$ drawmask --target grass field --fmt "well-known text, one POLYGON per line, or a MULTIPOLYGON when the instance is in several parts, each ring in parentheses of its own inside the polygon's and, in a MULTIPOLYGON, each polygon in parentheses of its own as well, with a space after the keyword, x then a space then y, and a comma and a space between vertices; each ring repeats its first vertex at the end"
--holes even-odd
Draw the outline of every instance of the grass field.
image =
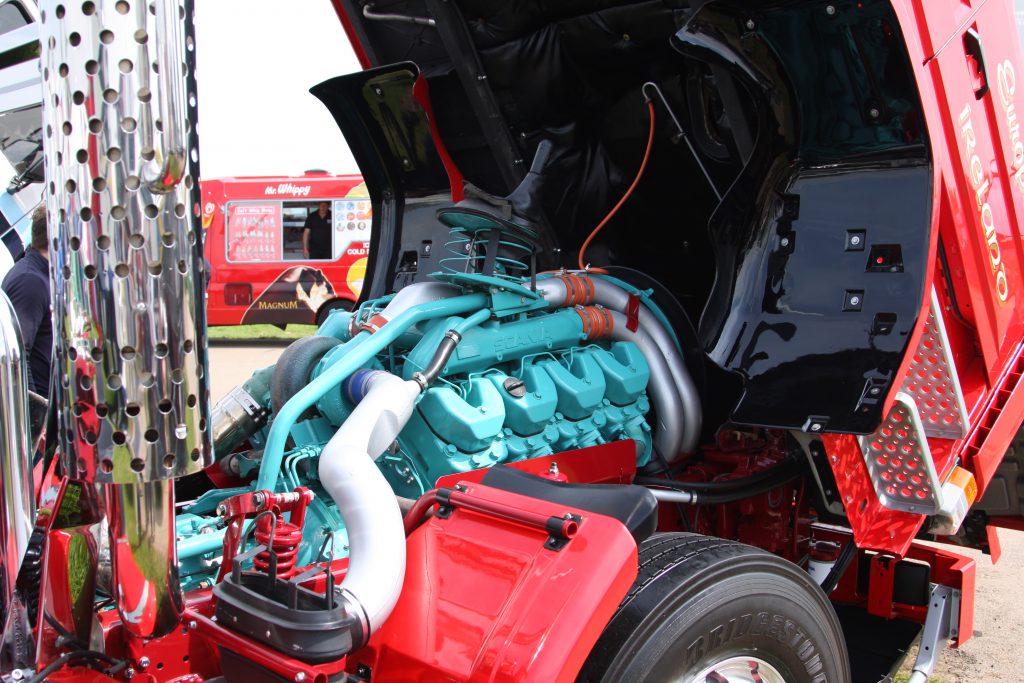
POLYGON ((301 325, 291 324, 284 330, 272 325, 211 326, 208 330, 208 335, 210 340, 261 340, 284 339, 297 339, 314 334, 318 328, 314 325, 301 325))

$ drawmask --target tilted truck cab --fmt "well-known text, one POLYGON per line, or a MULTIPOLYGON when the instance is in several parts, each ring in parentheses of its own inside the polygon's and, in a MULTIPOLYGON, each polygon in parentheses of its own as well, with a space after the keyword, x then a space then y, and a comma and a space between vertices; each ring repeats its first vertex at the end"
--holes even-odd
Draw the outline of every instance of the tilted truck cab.
MULTIPOLYGON (((45 3, 42 14, 48 204, 53 234, 58 374, 34 497, 4 495, 4 514, 23 521, 5 540, 5 675, 27 678, 294 680, 877 681, 889 673, 920 634, 912 680, 925 680, 943 643, 962 644, 972 633, 974 563, 926 538, 998 552, 997 525, 1021 527, 1016 434, 1024 417, 1020 181, 1024 150, 1017 121, 1020 50, 1010 3, 778 1, 502 3, 428 0, 381 3, 333 2, 365 70, 312 85, 351 147, 370 194, 373 224, 365 286, 355 310, 336 312, 212 408, 208 401, 200 219, 190 3, 45 3)), ((11 429, 3 481, 23 480, 32 456, 11 429)), ((12 342, 4 371, 18 381, 17 344, 12 342)), ((19 424, 13 402, 3 424, 19 424)))

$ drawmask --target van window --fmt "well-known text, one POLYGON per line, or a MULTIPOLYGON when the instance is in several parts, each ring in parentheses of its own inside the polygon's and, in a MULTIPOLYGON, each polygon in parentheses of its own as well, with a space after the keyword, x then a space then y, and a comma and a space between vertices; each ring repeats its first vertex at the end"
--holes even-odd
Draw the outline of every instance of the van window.
POLYGON ((370 229, 370 202, 368 198, 349 198, 332 200, 262 201, 229 202, 225 211, 225 236, 227 261, 237 263, 279 262, 284 261, 337 261, 352 241, 368 241, 370 229), (321 254, 312 253, 310 258, 303 258, 303 233, 308 220, 312 229, 327 230, 317 235, 321 245, 328 245, 321 254), (323 223, 310 216, 318 212, 320 202, 328 202, 330 209, 323 223))

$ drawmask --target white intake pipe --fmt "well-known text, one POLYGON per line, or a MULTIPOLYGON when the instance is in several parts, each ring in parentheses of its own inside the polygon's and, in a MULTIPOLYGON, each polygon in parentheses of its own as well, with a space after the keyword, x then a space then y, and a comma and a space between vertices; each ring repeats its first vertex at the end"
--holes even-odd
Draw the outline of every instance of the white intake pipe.
POLYGON ((411 416, 421 386, 414 381, 405 381, 386 372, 368 371, 353 376, 352 380, 357 383, 356 393, 362 395, 354 411, 324 448, 319 461, 319 476, 322 484, 337 505, 348 533, 350 550, 349 565, 340 589, 364 620, 364 637, 382 625, 393 609, 402 590, 406 560, 406 538, 401 511, 393 491, 374 461, 396 438, 411 416))

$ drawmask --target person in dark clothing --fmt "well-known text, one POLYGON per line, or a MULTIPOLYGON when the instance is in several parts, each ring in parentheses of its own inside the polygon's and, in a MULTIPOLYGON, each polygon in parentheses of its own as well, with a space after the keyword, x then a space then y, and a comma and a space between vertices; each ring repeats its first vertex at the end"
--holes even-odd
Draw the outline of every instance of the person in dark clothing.
POLYGON ((50 283, 48 256, 47 217, 45 206, 40 206, 34 212, 32 218, 30 247, 2 281, 2 289, 11 301, 16 312, 28 361, 30 377, 29 385, 32 390, 44 397, 48 397, 53 340, 51 316, 50 283))
POLYGON ((332 258, 332 222, 328 202, 320 202, 317 211, 309 215, 305 222, 303 230, 303 254, 305 258, 321 260, 332 258))

